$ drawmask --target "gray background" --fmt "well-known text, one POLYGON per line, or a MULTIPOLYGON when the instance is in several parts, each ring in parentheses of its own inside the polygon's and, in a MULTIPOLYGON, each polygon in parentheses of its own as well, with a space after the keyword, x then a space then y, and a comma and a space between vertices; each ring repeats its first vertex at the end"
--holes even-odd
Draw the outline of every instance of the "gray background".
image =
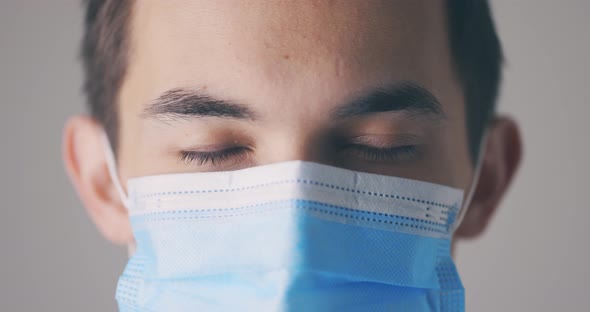
MULTIPOLYGON (((506 77, 500 102, 501 111, 513 115, 521 123, 525 145, 525 163, 492 226, 482 239, 459 244, 457 261, 467 290, 468 311, 578 311, 587 309, 590 292, 590 242, 590 208, 587 202, 590 168, 589 118, 590 28, 590 1, 582 0, 498 0, 493 3, 498 28, 508 59, 506 77)), ((0 309, 6 311, 114 311, 116 307, 114 299, 115 284, 126 260, 125 250, 110 245, 99 236, 66 179, 60 157, 61 131, 64 122, 69 115, 83 111, 83 99, 80 93, 81 73, 77 60, 82 14, 78 1, 0 0, 0 309)))

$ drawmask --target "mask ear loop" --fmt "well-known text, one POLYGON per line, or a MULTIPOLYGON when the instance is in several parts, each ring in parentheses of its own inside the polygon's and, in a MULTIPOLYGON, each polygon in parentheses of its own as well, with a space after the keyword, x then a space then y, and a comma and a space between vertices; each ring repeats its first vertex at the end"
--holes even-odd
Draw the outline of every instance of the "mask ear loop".
POLYGON ((487 140, 488 132, 487 127, 483 134, 479 145, 478 154, 477 160, 475 165, 474 172, 467 196, 459 212, 459 214, 455 220, 453 227, 453 232, 459 227, 462 222, 465 215, 474 195, 480 176, 483 164, 483 160, 487 147, 487 140))
MULTIPOLYGON (((117 171, 116 159, 111 145, 106 132, 102 131, 102 139, 104 147, 103 149, 105 154, 109 175, 125 208, 129 211, 130 207, 130 201, 123 188, 120 181, 117 171)), ((130 243, 127 247, 128 256, 130 257, 135 253, 136 247, 134 243, 130 243)))
POLYGON ((116 159, 111 145, 107 136, 103 130, 102 137, 107 165, 110 177, 124 206, 129 210, 129 201, 128 197, 125 193, 121 184, 117 171, 116 159))

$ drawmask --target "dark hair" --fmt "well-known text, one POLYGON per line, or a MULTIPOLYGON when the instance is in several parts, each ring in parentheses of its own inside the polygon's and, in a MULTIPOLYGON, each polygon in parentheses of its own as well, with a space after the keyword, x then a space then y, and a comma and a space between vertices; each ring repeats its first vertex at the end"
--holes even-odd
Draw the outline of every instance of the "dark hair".
POLYGON ((466 123, 468 132, 469 147, 472 160, 475 164, 478 155, 480 143, 485 130, 494 113, 502 75, 503 54, 501 44, 497 35, 490 8, 487 0, 447 0, 448 31, 455 72, 462 86, 465 102, 466 123))
POLYGON ((92 116, 104 125, 105 130, 113 149, 118 150, 118 96, 127 68, 127 56, 129 49, 129 27, 133 0, 86 0, 86 7, 85 26, 81 49, 81 55, 84 68, 85 79, 83 87, 92 116))
MULTIPOLYGON (((503 58, 501 46, 495 28, 487 0, 447 0, 448 32, 455 73, 462 85, 465 101, 466 121, 471 158, 475 160, 483 133, 494 112, 501 79, 501 69, 503 58)), ((119 90, 126 72, 129 43, 129 26, 133 0, 86 0, 85 32, 82 43, 82 57, 85 73, 84 88, 93 118, 104 124, 113 148, 117 149, 117 106, 119 90)))

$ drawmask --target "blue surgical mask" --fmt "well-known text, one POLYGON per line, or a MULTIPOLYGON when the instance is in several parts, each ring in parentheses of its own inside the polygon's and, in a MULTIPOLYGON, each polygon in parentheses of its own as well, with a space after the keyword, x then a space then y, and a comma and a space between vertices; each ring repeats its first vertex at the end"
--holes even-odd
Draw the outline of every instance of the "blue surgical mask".
MULTIPOLYGON (((359 172, 303 161, 291 161, 234 171, 161 175, 130 179, 127 184, 128 196, 124 195, 136 241, 136 249, 119 280, 116 297, 121 311, 464 311, 464 290, 451 256, 451 240, 462 205, 463 191, 445 186, 394 177, 359 172)), ((110 165, 113 178, 117 181, 112 157, 110 165)))

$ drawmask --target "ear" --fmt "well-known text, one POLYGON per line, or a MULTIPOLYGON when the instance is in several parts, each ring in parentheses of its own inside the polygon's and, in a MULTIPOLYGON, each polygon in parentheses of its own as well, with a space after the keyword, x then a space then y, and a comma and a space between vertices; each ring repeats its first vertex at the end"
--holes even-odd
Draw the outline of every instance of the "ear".
POLYGON ((502 198, 509 186, 520 163, 522 152, 522 148, 519 130, 515 122, 507 117, 497 117, 492 123, 488 132, 485 153, 482 158, 480 175, 471 201, 462 223, 456 231, 455 236, 459 238, 474 238, 483 233, 492 217, 497 209, 502 198))
POLYGON ((102 128, 94 119, 83 116, 76 116, 67 121, 63 134, 63 158, 67 172, 79 196, 92 220, 103 235, 112 242, 119 244, 127 244, 133 242, 133 236, 126 209, 123 204, 109 175, 102 138, 102 128))

